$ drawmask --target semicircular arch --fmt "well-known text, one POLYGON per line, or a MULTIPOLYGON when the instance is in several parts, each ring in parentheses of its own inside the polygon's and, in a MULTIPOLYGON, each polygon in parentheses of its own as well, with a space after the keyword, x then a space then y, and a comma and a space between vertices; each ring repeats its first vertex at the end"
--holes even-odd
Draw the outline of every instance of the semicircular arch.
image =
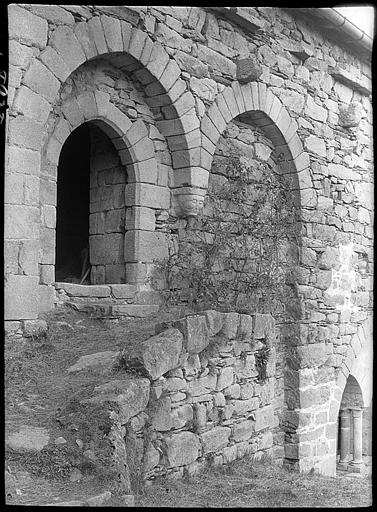
POLYGON ((39 55, 32 59, 20 85, 21 90, 30 89, 39 96, 38 105, 23 112, 19 112, 39 124, 45 124, 54 103, 58 100, 61 87, 72 73, 85 62, 99 58, 109 59, 112 63, 133 76, 143 85, 147 103, 157 120, 156 126, 166 138, 167 143, 172 155, 173 169, 189 165, 200 144, 200 123, 195 110, 195 100, 181 76, 181 70, 174 58, 169 55, 162 44, 153 40, 147 33, 125 21, 102 14, 77 23, 73 26, 56 26, 50 36, 46 47, 39 55), (185 135, 190 132, 190 143, 185 135))
POLYGON ((309 170, 310 164, 309 156, 304 150, 297 132, 297 123, 290 115, 278 97, 261 82, 254 82, 242 85, 237 82, 233 82, 232 86, 228 86, 215 100, 206 113, 201 122, 202 143, 206 154, 204 159, 206 171, 210 172, 212 161, 217 143, 229 122, 241 115, 246 122, 251 122, 263 130, 265 134, 275 145, 281 170, 289 177, 292 189, 299 191, 300 207, 315 206, 316 198, 309 170))

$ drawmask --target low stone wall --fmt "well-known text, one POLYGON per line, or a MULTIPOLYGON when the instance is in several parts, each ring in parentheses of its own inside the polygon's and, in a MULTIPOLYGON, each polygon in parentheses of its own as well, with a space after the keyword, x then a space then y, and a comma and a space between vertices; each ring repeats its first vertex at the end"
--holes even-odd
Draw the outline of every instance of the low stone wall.
POLYGON ((260 314, 250 315, 234 313, 222 313, 211 310, 200 314, 190 315, 171 324, 159 324, 156 329, 157 334, 136 347, 127 347, 117 356, 117 378, 95 388, 93 397, 85 400, 86 407, 91 405, 108 413, 113 423, 109 436, 114 448, 114 456, 125 491, 134 491, 135 480, 150 480, 162 475, 177 477, 197 472, 208 464, 224 464, 252 453, 257 458, 265 454, 281 462, 284 452, 278 417, 279 413, 275 379, 276 362, 275 347, 275 325, 272 316, 260 314))

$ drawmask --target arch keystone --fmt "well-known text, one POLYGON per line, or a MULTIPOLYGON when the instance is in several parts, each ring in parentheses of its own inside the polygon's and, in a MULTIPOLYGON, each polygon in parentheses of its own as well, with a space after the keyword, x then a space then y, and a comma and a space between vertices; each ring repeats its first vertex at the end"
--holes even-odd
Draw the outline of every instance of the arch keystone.
POLYGON ((87 59, 89 60, 97 55, 97 49, 94 42, 90 36, 89 32, 89 28, 87 22, 81 21, 83 22, 76 23, 73 28, 75 34, 82 47, 87 59))
POLYGON ((124 52, 128 52, 129 45, 131 37, 132 32, 132 28, 131 24, 123 20, 120 20, 121 26, 121 31, 123 43, 123 50, 124 52))
POLYGON ((105 15, 101 15, 100 17, 104 32, 107 45, 110 52, 123 52, 123 42, 121 30, 120 20, 105 15))
POLYGON ((241 91, 243 96, 245 108, 245 111, 250 111, 254 110, 253 98, 252 97, 251 84, 249 83, 242 86, 241 87, 241 91))
POLYGON ((100 20, 98 16, 94 16, 96 17, 91 18, 88 22, 89 33, 92 40, 94 40, 95 45, 96 49, 96 55, 106 54, 108 50, 105 38, 103 27, 100 20))

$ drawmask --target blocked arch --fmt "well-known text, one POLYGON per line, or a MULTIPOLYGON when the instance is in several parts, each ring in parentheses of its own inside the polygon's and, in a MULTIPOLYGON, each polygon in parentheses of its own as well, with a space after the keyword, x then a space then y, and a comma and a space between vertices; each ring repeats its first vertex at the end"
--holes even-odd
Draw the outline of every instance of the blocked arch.
POLYGON ((312 207, 316 205, 314 188, 309 171, 310 161, 309 156, 304 150, 297 132, 298 127, 296 121, 292 119, 280 100, 269 90, 265 84, 254 82, 242 85, 237 82, 233 82, 232 86, 227 87, 216 99, 203 118, 201 124, 202 144, 206 151, 206 156, 203 160, 203 166, 209 175, 215 150, 221 135, 230 121, 242 114, 247 114, 247 118, 257 126, 262 129, 266 136, 274 143, 280 161, 279 165, 283 172, 290 177, 292 189, 298 191, 300 207, 312 207))
MULTIPOLYGON (((108 136, 119 156, 121 164, 127 167, 127 183, 125 187, 125 193, 131 206, 139 203, 142 196, 139 189, 140 183, 148 182, 148 174, 153 175, 157 173, 157 163, 152 142, 148 137, 148 130, 143 121, 139 120, 132 123, 129 118, 109 101, 109 96, 100 91, 82 93, 75 98, 82 116, 82 120, 77 116, 76 121, 69 123, 64 117, 60 120, 50 138, 46 148, 44 158, 51 174, 57 179, 57 173, 60 153, 65 142, 71 133, 83 123, 91 122, 98 126, 108 136)), ((128 249, 124 264, 131 263, 137 260, 137 237, 132 237, 129 242, 134 245, 128 249)), ((43 253, 45 248, 41 245, 41 261, 44 261, 43 253)), ((137 225, 132 228, 137 229, 137 225)))

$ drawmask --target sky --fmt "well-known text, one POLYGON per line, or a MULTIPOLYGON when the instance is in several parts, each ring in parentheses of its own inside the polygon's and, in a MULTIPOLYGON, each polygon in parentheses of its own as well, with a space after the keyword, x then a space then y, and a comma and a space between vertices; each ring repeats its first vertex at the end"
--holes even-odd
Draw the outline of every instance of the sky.
POLYGON ((359 6, 335 7, 335 9, 352 22, 359 28, 365 32, 370 36, 373 37, 374 12, 374 8, 369 5, 357 5, 359 6))

